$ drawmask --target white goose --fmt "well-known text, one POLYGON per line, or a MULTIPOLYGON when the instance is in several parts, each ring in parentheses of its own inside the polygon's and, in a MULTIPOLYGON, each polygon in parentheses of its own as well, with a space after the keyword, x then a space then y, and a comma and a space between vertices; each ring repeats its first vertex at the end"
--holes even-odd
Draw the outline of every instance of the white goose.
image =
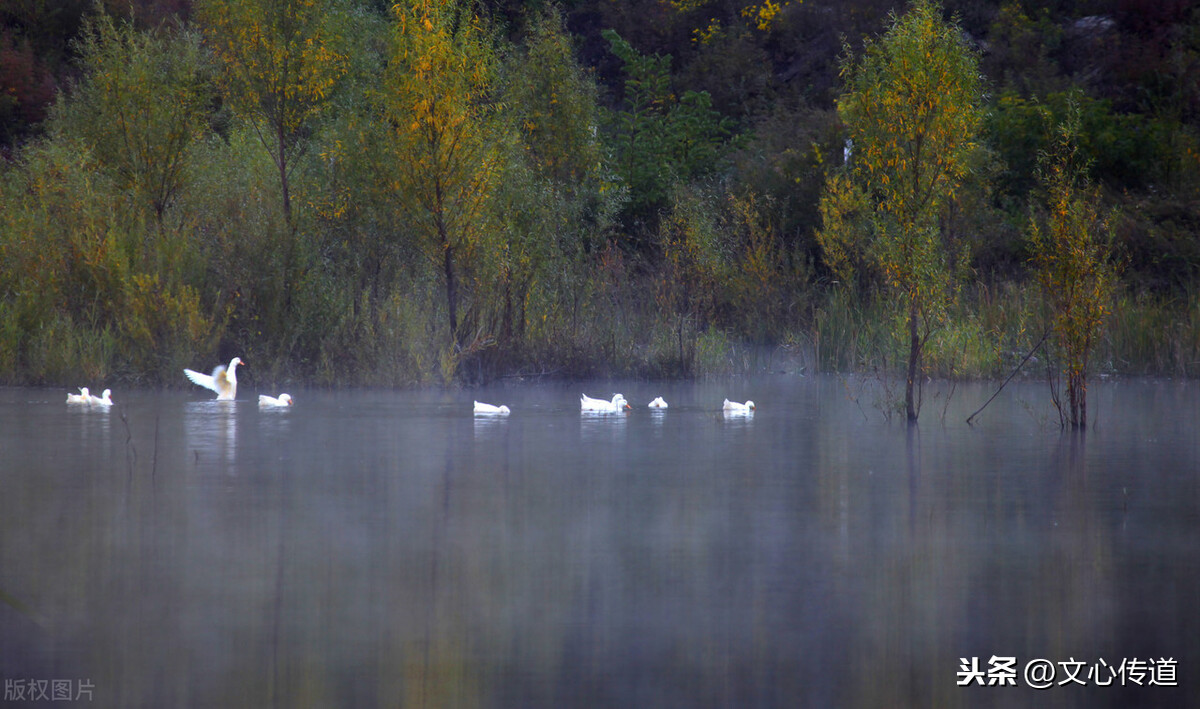
POLYGON ((91 398, 88 387, 80 387, 79 390, 80 393, 76 394, 68 393, 67 396, 66 403, 71 404, 90 404, 91 398))
POLYGON ((668 403, 662 398, 664 397, 659 396, 649 403, 648 406, 650 408, 658 408, 663 409, 668 408, 668 403))
POLYGON ((494 405, 477 401, 474 401, 474 415, 506 415, 510 414, 510 409, 505 405, 494 405))
POLYGON ((266 395, 259 395, 258 402, 260 407, 285 407, 293 405, 293 399, 288 393, 282 393, 277 397, 273 397, 266 395))
POLYGON ((585 394, 581 394, 581 411, 588 412, 602 412, 613 413, 622 411, 631 408, 622 394, 616 393, 611 401, 607 401, 602 399, 596 399, 589 397, 585 394))
POLYGON ((755 409, 755 405, 753 401, 748 401, 744 403, 732 402, 726 399, 723 405, 723 411, 728 414, 752 414, 755 409))
POLYGON ((112 406, 113 402, 111 398, 111 389, 105 389, 100 397, 93 395, 89 395, 89 404, 96 406, 112 406))
POLYGON ((236 396, 237 385, 236 374, 236 367, 243 363, 239 357, 233 357, 228 366, 218 365, 210 376, 190 369, 184 369, 185 376, 195 384, 209 389, 217 393, 217 400, 234 400, 236 396))

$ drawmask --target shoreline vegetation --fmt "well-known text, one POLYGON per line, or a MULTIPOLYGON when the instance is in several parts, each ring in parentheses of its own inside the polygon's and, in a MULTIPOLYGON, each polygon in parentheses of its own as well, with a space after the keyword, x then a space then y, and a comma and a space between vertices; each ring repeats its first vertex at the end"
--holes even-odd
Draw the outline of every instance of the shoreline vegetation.
POLYGON ((0 12, 0 383, 75 386, 82 382, 184 387, 182 371, 242 356, 256 382, 321 386, 473 385, 507 377, 707 377, 779 369, 961 379, 1004 378, 1048 331, 1075 310, 1076 275, 1048 275, 1049 242, 1074 228, 1086 238, 1070 258, 1102 268, 1107 280, 1091 289, 1082 360, 1066 337, 1048 339, 1028 377, 1049 371, 1200 377, 1200 99, 1200 9, 1080 17, 1026 8, 1021 2, 875 3, 795 3, 655 2, 652 27, 601 3, 515 5, 447 0, 398 4, 345 0, 197 0, 172 3, 80 3, 52 22, 0 12), (977 134, 955 146, 954 180, 909 215, 894 182, 921 169, 875 150, 884 127, 866 125, 893 55, 897 35, 921 31, 915 17, 926 17, 979 87, 969 125, 977 134))

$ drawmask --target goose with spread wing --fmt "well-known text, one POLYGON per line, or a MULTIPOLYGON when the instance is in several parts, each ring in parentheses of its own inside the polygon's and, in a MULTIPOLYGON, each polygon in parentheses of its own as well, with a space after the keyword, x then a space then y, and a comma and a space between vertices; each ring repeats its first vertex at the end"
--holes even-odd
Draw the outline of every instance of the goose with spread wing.
POLYGON ((195 384, 211 390, 217 393, 217 401, 235 400, 237 390, 236 367, 242 363, 241 357, 233 357, 228 366, 218 365, 210 376, 190 369, 184 369, 185 376, 195 384))

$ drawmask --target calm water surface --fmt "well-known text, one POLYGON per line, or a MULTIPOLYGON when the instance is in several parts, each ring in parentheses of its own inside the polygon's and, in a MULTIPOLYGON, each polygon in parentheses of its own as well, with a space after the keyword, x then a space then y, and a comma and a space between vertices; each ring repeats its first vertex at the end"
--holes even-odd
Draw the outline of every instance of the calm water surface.
POLYGON ((208 401, 197 391, 116 391, 110 412, 67 407, 64 389, 0 389, 0 676, 4 681, 65 679, 89 689, 94 706, 888 707, 893 706, 1200 706, 1200 386, 1194 383, 1115 381, 1094 384, 1090 411, 1100 419, 1086 437, 1063 435, 1052 425, 1042 384, 1011 384, 972 429, 961 422, 990 395, 992 385, 959 385, 950 399, 928 397, 919 429, 887 422, 857 379, 776 377, 715 383, 523 385, 472 391, 295 391, 291 410, 259 410, 247 386, 233 405, 208 401), (1095 686, 1087 670, 1167 658, 1177 686, 1095 686), (993 656, 1016 658, 1016 687, 957 686, 962 658, 975 658, 985 673, 993 656), (1034 659, 1082 663, 1083 681, 1036 692, 1022 673, 1034 659), (635 407, 628 416, 580 416, 579 392, 606 397, 621 390, 635 407), (754 417, 728 420, 717 410, 724 397, 758 403, 754 417), (505 419, 473 418, 472 398, 512 407, 505 419), (663 414, 643 408, 657 394, 672 404, 663 414))

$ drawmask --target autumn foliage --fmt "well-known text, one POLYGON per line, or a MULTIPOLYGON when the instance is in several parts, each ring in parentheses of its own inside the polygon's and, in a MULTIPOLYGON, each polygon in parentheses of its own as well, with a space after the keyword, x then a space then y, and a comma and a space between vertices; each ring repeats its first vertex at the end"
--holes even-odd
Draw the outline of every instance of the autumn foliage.
POLYGON ((1089 371, 1200 374, 1200 245, 1200 169, 1199 14, 1186 3, 1095 16, 1068 2, 1043 8, 1012 0, 954 2, 662 0, 498 3, 487 0, 69 0, 0 3, 0 381, 73 383, 81 376, 179 384, 178 367, 240 355, 254 364, 247 379, 394 385, 482 381, 501 376, 689 376, 755 370, 858 369, 906 383, 884 408, 914 419, 928 377, 1006 375, 1050 324, 1065 422, 1084 424, 1089 371), (1056 127, 1073 125, 1069 151, 1056 127), (1122 255, 1118 278, 1109 249, 1122 255))
POLYGON ((1045 203, 1030 222, 1030 234, 1035 270, 1046 302, 1061 372, 1066 381, 1066 402, 1054 388, 1054 400, 1063 424, 1075 428, 1086 428, 1088 420, 1087 395, 1088 374, 1109 314, 1116 280, 1112 259, 1110 218, 1101 211, 1100 192, 1087 178, 1077 145, 1078 117, 1076 113, 1061 125, 1053 146, 1043 157, 1043 186, 1045 203))
POLYGON ((952 289, 954 249, 943 230, 944 218, 972 167, 982 120, 982 83, 977 59, 955 24, 945 22, 936 3, 919 0, 905 15, 896 17, 887 33, 877 41, 869 42, 860 61, 848 55, 842 69, 847 91, 838 100, 838 111, 848 131, 844 165, 831 179, 822 201, 824 228, 818 235, 831 266, 847 280, 855 278, 853 263, 865 263, 879 274, 889 291, 898 297, 908 339, 905 412, 909 421, 918 419, 918 387, 922 352, 939 324, 952 289))

